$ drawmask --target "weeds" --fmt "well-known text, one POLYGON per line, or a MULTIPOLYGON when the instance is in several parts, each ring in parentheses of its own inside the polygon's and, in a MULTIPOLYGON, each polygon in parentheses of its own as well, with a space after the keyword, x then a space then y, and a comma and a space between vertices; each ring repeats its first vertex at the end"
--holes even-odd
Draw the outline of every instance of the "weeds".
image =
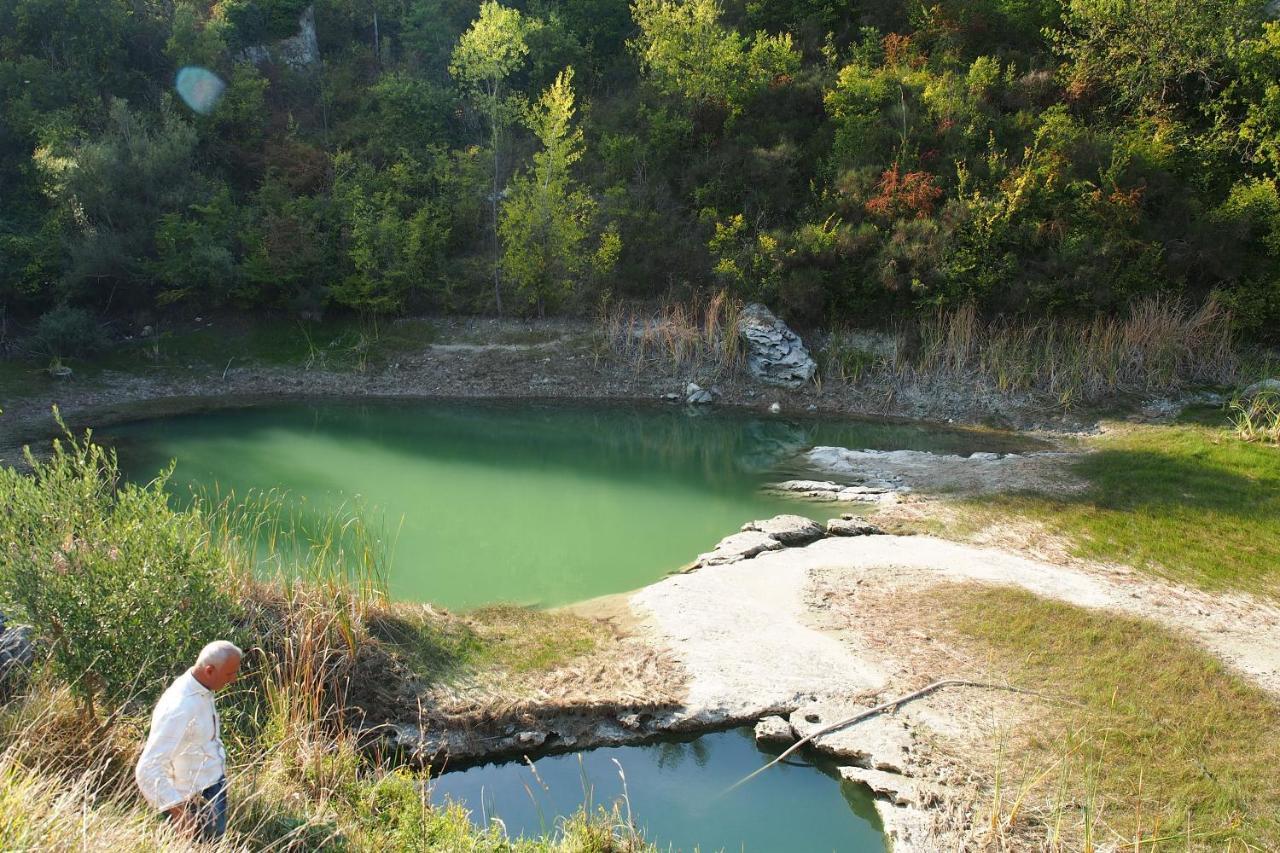
POLYGON ((742 347, 736 328, 742 305, 723 290, 705 299, 694 299, 688 302, 666 301, 655 311, 606 303, 601 307, 599 323, 602 340, 597 356, 605 352, 633 363, 637 371, 656 366, 673 372, 717 376, 728 375, 739 366, 743 357, 742 347))
POLYGON ((1123 394, 1172 393, 1194 384, 1227 384, 1238 378, 1240 366, 1229 313, 1213 298, 1195 310, 1176 300, 1158 296, 1135 304, 1126 317, 1098 317, 1088 322, 1046 321, 1031 323, 1008 320, 982 321, 973 307, 937 313, 898 328, 885 352, 878 354, 857 348, 849 334, 834 334, 821 356, 826 376, 846 382, 870 381, 900 388, 943 381, 966 387, 985 386, 1002 395, 1031 395, 1054 407, 1069 408, 1123 394))
POLYGON ((1280 393, 1274 391, 1262 390, 1247 399, 1236 398, 1229 405, 1231 421, 1238 435, 1243 441, 1271 444, 1280 444, 1280 393))

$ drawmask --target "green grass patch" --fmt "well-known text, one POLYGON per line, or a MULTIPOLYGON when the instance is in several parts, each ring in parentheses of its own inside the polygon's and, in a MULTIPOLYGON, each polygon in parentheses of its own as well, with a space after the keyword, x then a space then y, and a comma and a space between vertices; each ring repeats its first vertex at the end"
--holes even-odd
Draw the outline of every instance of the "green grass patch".
POLYGON ((1081 494, 1000 496, 966 501, 961 508, 979 520, 994 521, 1003 516, 1031 518, 1072 539, 1080 556, 1122 563, 1208 589, 1237 589, 1274 594, 1280 575, 1280 449, 1239 440, 1231 430, 1195 423, 1126 428, 1096 440, 1096 451, 1084 457, 1074 468, 1090 485, 1081 494))
POLYGON ((460 617, 440 614, 428 607, 403 606, 392 612, 383 612, 369 616, 368 627, 372 635, 395 650, 416 673, 430 681, 451 679, 463 674, 495 669, 517 674, 534 673, 549 670, 591 653, 608 637, 608 629, 601 623, 566 612, 541 610, 511 605, 496 605, 478 609, 460 617))
POLYGON ((989 652, 993 665, 1013 682, 1066 698, 1078 705, 1054 704, 1048 719, 1013 734, 1026 743, 1009 744, 1019 767, 1002 767, 1004 793, 997 795, 998 823, 1030 817, 1030 802, 1048 803, 1038 815, 1051 848, 1057 832, 1100 846, 1114 844, 1129 849, 1280 849, 1280 702, 1226 670, 1222 663, 1184 638, 1150 622, 1077 608, 1009 588, 953 587, 925 604, 944 616, 950 629, 989 652))

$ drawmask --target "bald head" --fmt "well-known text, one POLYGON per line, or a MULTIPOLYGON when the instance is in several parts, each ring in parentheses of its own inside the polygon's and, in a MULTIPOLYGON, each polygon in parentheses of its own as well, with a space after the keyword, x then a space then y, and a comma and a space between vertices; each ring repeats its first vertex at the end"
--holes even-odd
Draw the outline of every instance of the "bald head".
POLYGON ((217 640, 206 645, 198 655, 195 666, 191 670, 194 677, 206 688, 217 691, 236 679, 243 654, 240 648, 227 640, 217 640))

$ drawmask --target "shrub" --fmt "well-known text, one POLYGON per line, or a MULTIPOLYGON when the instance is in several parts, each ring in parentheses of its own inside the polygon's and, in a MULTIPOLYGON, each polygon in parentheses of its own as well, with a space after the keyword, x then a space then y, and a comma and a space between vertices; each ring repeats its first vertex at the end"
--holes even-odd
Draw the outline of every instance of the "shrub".
POLYGON ((1246 441, 1275 444, 1280 445, 1280 393, 1263 390, 1248 398, 1234 400, 1230 405, 1232 422, 1241 438, 1246 441))
POLYGON ((53 357, 84 356, 100 351, 107 346, 107 339, 103 330, 89 312, 81 308, 63 305, 47 312, 38 319, 29 348, 36 352, 53 357))
POLYGON ((115 454, 93 443, 90 434, 79 440, 68 432, 64 440, 54 441, 52 456, 44 462, 27 453, 30 477, 10 468, 0 469, 0 492, 7 496, 0 514, 0 596, 19 607, 52 642, 52 666, 92 713, 97 697, 117 705, 134 696, 151 697, 166 678, 192 660, 204 642, 234 633, 234 609, 224 583, 228 576, 223 555, 211 542, 200 511, 177 512, 170 507, 164 489, 169 470, 145 485, 122 482, 115 454))

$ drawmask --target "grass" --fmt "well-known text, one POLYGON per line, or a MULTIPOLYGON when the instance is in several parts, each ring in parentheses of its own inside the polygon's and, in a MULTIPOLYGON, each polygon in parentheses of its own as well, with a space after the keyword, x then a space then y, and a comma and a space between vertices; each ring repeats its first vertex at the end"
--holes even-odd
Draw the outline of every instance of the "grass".
POLYGON ((1073 322, 1061 319, 1031 323, 1006 319, 984 321, 972 307, 922 317, 899 327, 886 346, 874 353, 858 347, 855 334, 833 334, 819 357, 825 379, 847 382, 866 382, 897 388, 943 381, 971 388, 983 386, 1000 395, 1027 395, 1049 408, 1068 409, 1133 394, 1174 393, 1198 384, 1232 384, 1240 378, 1243 369, 1230 314, 1212 299, 1196 309, 1177 301, 1158 297, 1135 303, 1126 316, 1100 316, 1090 321, 1073 322))
POLYGON ((1275 594, 1280 576, 1280 452, 1269 446, 1241 441, 1231 428, 1201 422, 1162 426, 1120 426, 1090 442, 1094 449, 1073 467, 1089 486, 1080 494, 999 496, 963 501, 960 514, 978 526, 1010 519, 1031 519, 1068 538, 1079 556, 1125 564, 1178 581, 1213 590, 1234 589, 1275 594))
POLYGON ((1280 445, 1280 394, 1272 391, 1261 391, 1250 398, 1233 400, 1230 405, 1232 423, 1241 439, 1248 442, 1257 442, 1274 445, 1280 445))
POLYGON ((1019 727, 1008 747, 1019 761, 1000 760, 1001 791, 994 796, 991 827, 999 835, 1020 835, 1038 849, 1118 849, 1140 851, 1204 849, 1239 850, 1280 849, 1280 706, 1273 697, 1243 681, 1185 638, 1152 623, 1044 600, 1018 589, 967 587, 941 587, 922 606, 940 615, 948 631, 989 658, 991 668, 1012 681, 1071 701, 1048 706, 1047 716, 1019 727))

